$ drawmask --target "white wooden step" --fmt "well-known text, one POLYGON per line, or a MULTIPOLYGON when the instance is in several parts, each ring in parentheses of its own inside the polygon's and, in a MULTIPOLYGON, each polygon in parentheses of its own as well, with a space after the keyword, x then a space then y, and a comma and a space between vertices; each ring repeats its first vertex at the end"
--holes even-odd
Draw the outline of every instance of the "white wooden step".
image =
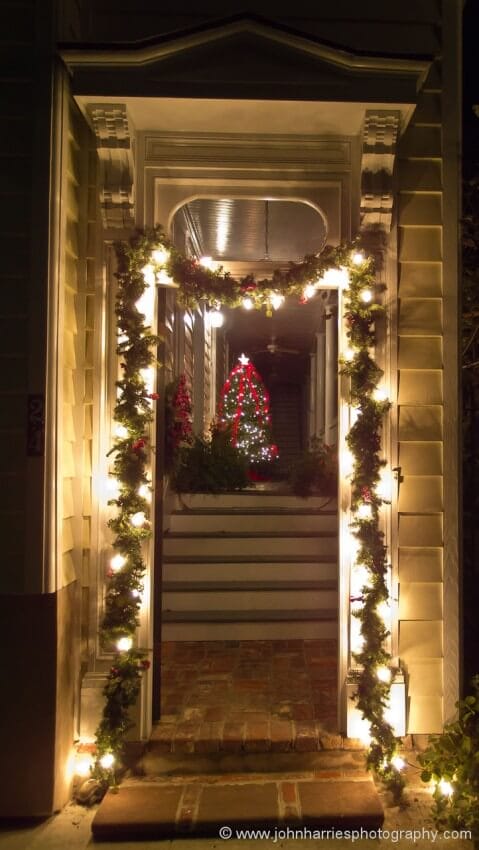
POLYGON ((204 494, 185 494, 175 496, 174 508, 179 511, 185 506, 191 509, 219 509, 223 510, 229 508, 252 508, 263 510, 269 507, 299 509, 303 508, 337 510, 337 501, 335 497, 327 496, 315 496, 305 499, 292 495, 287 495, 271 491, 247 491, 231 493, 223 493, 218 495, 204 494))
POLYGON ((245 532, 282 532, 295 531, 302 532, 327 531, 336 532, 338 524, 338 517, 335 511, 327 512, 300 512, 292 513, 286 510, 279 510, 275 513, 249 513, 232 510, 228 511, 220 510, 200 511, 196 512, 184 511, 173 513, 167 522, 171 532, 232 532, 236 531, 245 532))
POLYGON ((208 535, 195 534, 187 535, 169 533, 164 536, 163 549, 165 557, 186 555, 204 558, 209 555, 228 559, 228 556, 253 556, 266 555, 272 558, 283 555, 315 556, 322 555, 337 555, 338 547, 337 535, 327 533, 311 535, 278 535, 220 535, 216 537, 208 535))
POLYGON ((338 623, 333 619, 315 619, 298 620, 294 619, 279 621, 260 621, 254 622, 230 621, 162 622, 162 641, 212 641, 237 640, 272 640, 293 639, 297 640, 318 639, 336 639, 338 634, 338 623))
POLYGON ((178 581, 182 582, 205 581, 221 582, 236 581, 281 581, 296 580, 301 581, 336 580, 338 572, 337 563, 335 557, 329 557, 319 561, 303 561, 299 560, 283 561, 262 561, 258 560, 244 561, 238 560, 226 562, 212 560, 202 561, 194 559, 190 561, 179 561, 163 560, 163 578, 164 582, 178 581))
POLYGON ((210 589, 212 590, 169 591, 163 591, 162 596, 163 611, 218 611, 222 610, 235 611, 242 611, 271 610, 282 611, 286 608, 291 607, 298 610, 309 610, 332 609, 337 610, 338 599, 336 590, 292 589, 262 590, 246 589, 224 590, 210 589))

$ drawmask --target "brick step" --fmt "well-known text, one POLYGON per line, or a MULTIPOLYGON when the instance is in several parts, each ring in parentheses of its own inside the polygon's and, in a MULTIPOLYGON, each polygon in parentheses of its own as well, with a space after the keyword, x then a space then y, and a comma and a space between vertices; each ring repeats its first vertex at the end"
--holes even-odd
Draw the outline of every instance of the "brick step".
MULTIPOLYGON (((316 753, 341 749, 345 746, 355 750, 363 749, 359 741, 345 739, 327 729, 336 727, 336 718, 327 721, 300 721, 271 716, 268 721, 216 721, 209 722, 177 720, 164 720, 154 725, 147 749, 141 760, 141 772, 149 775, 161 772, 164 767, 163 757, 165 754, 179 757, 193 754, 197 756, 214 754, 220 757, 226 754, 290 753, 316 753)), ((328 765, 333 762, 329 758, 328 765)))
POLYGON ((232 533, 236 531, 248 533, 259 532, 317 532, 324 531, 337 532, 338 524, 338 516, 335 511, 301 510, 269 509, 260 513, 252 509, 241 510, 237 508, 228 510, 215 510, 175 511, 168 520, 169 531, 188 533, 200 531, 205 532, 227 532, 232 533))
MULTIPOLYGON (((321 582, 272 583, 261 582, 245 584, 236 582, 221 586, 210 586, 215 583, 176 583, 162 584, 162 604, 164 612, 182 611, 186 613, 196 611, 218 611, 223 614, 225 608, 233 617, 233 612, 247 611, 254 615, 258 611, 282 612, 288 605, 298 610, 312 610, 318 611, 332 608, 336 617, 337 601, 337 592, 335 588, 321 586, 321 582), (177 585, 171 588, 171 584, 177 585)), ((286 610, 285 619, 291 619, 286 610)))
POLYGON ((217 535, 196 533, 188 534, 170 532, 164 535, 163 549, 165 557, 182 555, 199 556, 221 556, 227 560, 228 556, 249 555, 255 557, 259 555, 267 555, 271 558, 282 555, 337 555, 338 547, 338 541, 337 534, 332 532, 298 533, 284 533, 272 535, 271 533, 233 534, 221 534, 217 535))
POLYGON ((166 558, 163 563, 163 574, 164 582, 219 582, 226 586, 231 582, 241 582, 258 581, 262 582, 307 581, 337 581, 337 562, 333 555, 312 561, 299 559, 283 560, 261 560, 257 558, 246 561, 232 558, 228 560, 211 558, 204 560, 194 558, 166 558))
POLYGON ((218 495, 206 494, 183 494, 174 496, 174 506, 175 510, 181 510, 185 507, 191 509, 207 509, 250 508, 261 511, 272 507, 286 509, 299 509, 303 508, 337 510, 337 499, 329 495, 317 495, 307 498, 303 498, 277 490, 252 490, 248 489, 240 492, 224 493, 218 495))
POLYGON ((236 839, 235 828, 284 828, 289 825, 297 828, 302 825, 314 829, 337 827, 341 829, 376 829, 382 825, 384 818, 383 807, 372 780, 364 771, 345 775, 329 771, 324 775, 312 774, 303 778, 291 777, 284 773, 275 780, 260 774, 253 777, 238 775, 235 781, 227 778, 182 777, 177 780, 162 777, 126 781, 117 789, 106 794, 92 822, 93 837, 100 840, 151 839, 207 835, 218 838, 220 827, 230 827, 232 839, 236 839))

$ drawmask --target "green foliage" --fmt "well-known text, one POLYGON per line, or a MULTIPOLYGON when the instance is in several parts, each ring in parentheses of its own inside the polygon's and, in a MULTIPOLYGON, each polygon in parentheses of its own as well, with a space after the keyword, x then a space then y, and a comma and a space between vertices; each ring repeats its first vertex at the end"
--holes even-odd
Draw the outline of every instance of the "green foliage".
POLYGON ((291 489, 295 495, 306 498, 317 492, 323 495, 335 495, 337 491, 337 455, 335 447, 326 445, 318 438, 314 437, 311 441, 309 449, 303 452, 299 459, 291 469, 289 478, 291 489))
POLYGON ((218 493, 242 489, 248 485, 246 458, 231 444, 231 435, 229 429, 223 430, 214 429, 209 440, 196 435, 191 446, 184 446, 179 449, 171 480, 173 488, 178 492, 189 492, 218 493))
POLYGON ((439 828, 470 829, 476 842, 479 840, 479 674, 471 679, 472 693, 463 700, 457 703, 458 720, 445 726, 443 735, 431 736, 427 750, 420 754, 418 758, 423 769, 421 775, 423 782, 435 782, 433 815, 439 828), (441 791, 441 779, 449 782, 453 789, 452 795, 448 796, 441 791))
POLYGON ((149 514, 149 500, 143 495, 143 488, 148 487, 149 427, 153 417, 152 403, 156 400, 156 394, 150 394, 141 371, 156 363, 155 350, 160 339, 153 335, 137 305, 147 286, 142 270, 149 261, 153 249, 158 246, 158 239, 139 232, 130 241, 116 244, 118 286, 116 304, 118 340, 116 350, 120 360, 121 377, 117 382, 117 400, 114 412, 115 422, 123 427, 124 435, 116 438, 109 453, 113 459, 113 475, 118 485, 118 495, 108 503, 118 510, 108 524, 113 534, 112 549, 123 561, 121 568, 108 570, 105 591, 103 615, 100 626, 100 641, 105 651, 113 651, 114 658, 104 691, 105 702, 100 723, 96 731, 96 758, 93 775, 105 789, 115 778, 115 769, 101 766, 102 755, 111 754, 117 763, 125 733, 130 727, 129 710, 138 697, 142 673, 149 665, 144 650, 133 647, 119 651, 115 643, 122 638, 133 640, 139 621, 139 612, 146 568, 143 556, 143 545, 150 535, 149 514), (144 514, 145 522, 137 527, 131 522, 135 514, 144 514))
POLYGON ((384 290, 384 286, 375 282, 372 260, 364 258, 364 262, 348 266, 350 284, 345 293, 347 336, 351 347, 350 356, 341 361, 341 372, 350 378, 350 402, 356 409, 356 420, 345 439, 353 458, 353 471, 351 477, 351 504, 353 533, 358 542, 357 563, 368 568, 368 583, 362 589, 361 605, 353 614, 359 618, 363 643, 361 651, 353 655, 359 666, 356 678, 357 689, 356 704, 363 717, 368 723, 372 740, 366 761, 397 798, 401 795, 405 780, 392 762, 400 743, 385 715, 390 693, 390 683, 381 680, 376 672, 379 667, 387 667, 393 678, 392 659, 385 646, 388 633, 377 607, 389 599, 387 550, 384 544, 384 535, 380 528, 380 509, 385 500, 378 495, 376 489, 384 462, 381 458, 381 434, 383 417, 391 405, 388 400, 378 400, 377 391, 382 372, 370 353, 376 342, 376 330, 378 319, 384 315, 384 307, 376 301, 377 294, 384 290), (359 506, 368 507, 369 513, 364 515, 359 512, 359 506), (363 298, 365 289, 369 291, 369 298, 363 298))

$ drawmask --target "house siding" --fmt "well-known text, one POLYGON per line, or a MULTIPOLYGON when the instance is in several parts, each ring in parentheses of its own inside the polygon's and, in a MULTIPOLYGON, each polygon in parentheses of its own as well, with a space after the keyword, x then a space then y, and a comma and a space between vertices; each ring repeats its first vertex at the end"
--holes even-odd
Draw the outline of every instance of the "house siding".
POLYGON ((398 572, 399 586, 399 657, 408 675, 408 693, 410 700, 408 731, 416 733, 440 732, 443 721, 443 551, 444 540, 443 519, 444 504, 443 455, 447 448, 444 444, 443 323, 443 230, 444 226, 443 159, 441 112, 440 67, 436 64, 425 85, 411 122, 398 147, 398 404, 399 422, 398 461, 401 474, 399 488, 398 516, 399 534, 398 572))

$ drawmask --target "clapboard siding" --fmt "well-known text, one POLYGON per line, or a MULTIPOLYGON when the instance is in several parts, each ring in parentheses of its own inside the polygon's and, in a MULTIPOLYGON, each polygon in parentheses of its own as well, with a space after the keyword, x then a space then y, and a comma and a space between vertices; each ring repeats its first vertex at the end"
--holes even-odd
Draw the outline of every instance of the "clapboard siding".
POLYGON ((442 366, 443 297, 443 191, 441 93, 435 90, 424 92, 410 125, 399 145, 398 173, 399 177, 398 224, 399 283, 398 352, 399 461, 401 468, 398 508, 399 540, 398 574, 399 580, 399 655, 409 675, 409 731, 415 733, 439 731, 443 721, 442 657, 443 653, 443 473, 443 406, 444 396, 442 366), (423 673, 432 669, 436 674, 435 679, 423 673))

